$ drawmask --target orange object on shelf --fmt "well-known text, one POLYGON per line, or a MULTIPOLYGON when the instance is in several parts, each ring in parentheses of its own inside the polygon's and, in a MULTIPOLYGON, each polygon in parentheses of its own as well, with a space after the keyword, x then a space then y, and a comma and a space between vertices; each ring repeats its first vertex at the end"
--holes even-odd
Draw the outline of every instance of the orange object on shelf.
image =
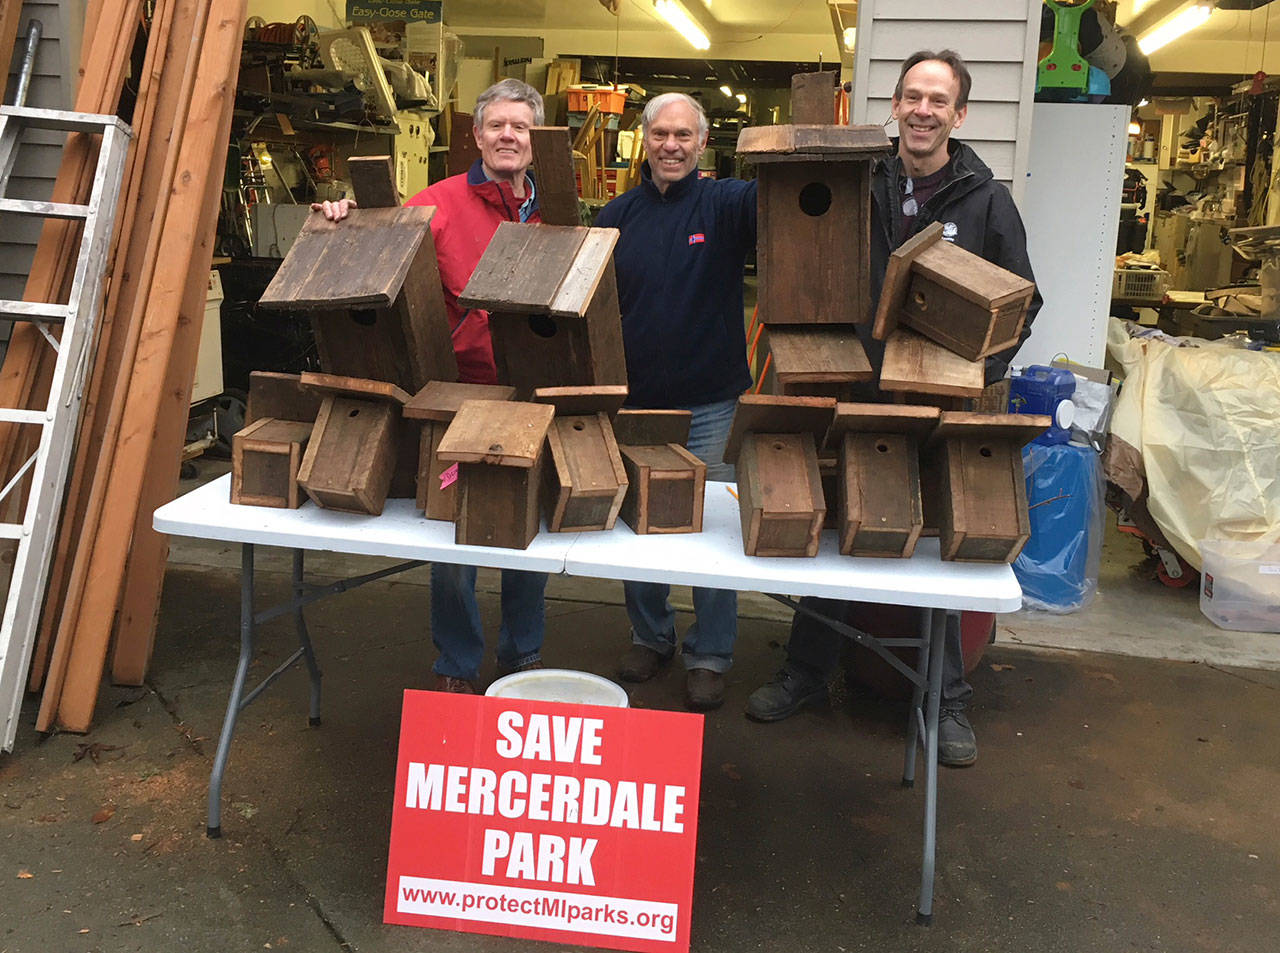
POLYGON ((567 87, 567 109, 572 112, 587 112, 593 104, 603 113, 620 114, 624 111, 627 97, 626 87, 578 85, 567 87))

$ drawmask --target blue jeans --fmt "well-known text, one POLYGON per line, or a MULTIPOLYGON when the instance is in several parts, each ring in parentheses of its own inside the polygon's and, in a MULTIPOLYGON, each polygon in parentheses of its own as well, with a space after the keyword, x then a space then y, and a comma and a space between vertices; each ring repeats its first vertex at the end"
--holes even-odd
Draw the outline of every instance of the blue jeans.
MULTIPOLYGON (((845 637, 824 623, 797 611, 793 618, 787 647, 787 664, 809 679, 825 681, 835 672, 839 664, 845 637)), ((948 616, 942 656, 942 689, 940 703, 943 708, 965 709, 972 697, 972 689, 965 679, 961 635, 956 616, 948 616)), ((800 604, 840 622, 860 627, 856 614, 857 603, 817 597, 801 597, 800 604)), ((914 636, 914 632, 902 635, 914 636)))
MULTIPOLYGON (((473 566, 433 563, 431 567, 431 593, 430 620, 432 641, 440 654, 432 669, 436 674, 470 680, 477 679, 484 652, 485 640, 475 592, 477 569, 473 566)), ((513 670, 539 659, 545 629, 544 592, 548 578, 546 573, 511 570, 501 570, 501 622, 497 649, 498 665, 513 670)))
MULTIPOLYGON (((682 652, 686 668, 703 668, 723 673, 731 667, 733 647, 736 639, 736 591, 694 587, 692 591, 695 622, 685 633, 682 652)), ((632 625, 632 641, 670 658, 676 651, 675 613, 669 602, 669 585, 660 583, 624 582, 626 609, 632 625)), ((721 462, 737 403, 735 399, 688 408, 693 414, 687 448, 706 463, 708 480, 734 481, 734 464, 721 462)))

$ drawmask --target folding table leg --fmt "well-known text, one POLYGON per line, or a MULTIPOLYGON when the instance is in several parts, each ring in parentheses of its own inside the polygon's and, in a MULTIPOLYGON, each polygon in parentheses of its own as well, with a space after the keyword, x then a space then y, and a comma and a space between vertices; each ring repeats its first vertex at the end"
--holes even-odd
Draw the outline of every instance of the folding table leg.
POLYGON ((319 726, 321 722, 321 685, 322 673, 311 642, 303 613, 301 600, 305 593, 304 578, 304 551, 296 548, 293 552, 293 586, 295 627, 305 663, 308 668, 310 683, 309 722, 310 726, 319 726))
POLYGON ((942 676, 942 657, 947 627, 953 623, 959 627, 959 613, 932 608, 927 614, 930 618, 930 637, 928 653, 929 690, 926 701, 927 707, 925 723, 925 758, 926 794, 921 892, 916 922, 926 925, 931 924, 932 914, 936 843, 937 775, 938 724, 942 676))
POLYGON ((208 817, 206 833, 209 838, 221 837, 220 821, 221 813, 220 799, 223 780, 231 742, 242 703, 245 683, 254 652, 254 545, 246 542, 242 547, 240 654, 211 774, 208 801, 208 817))
POLYGON ((902 787, 907 788, 913 787, 917 754, 917 744, 923 729, 923 704, 928 683, 928 668, 932 610, 926 609, 921 611, 918 626, 917 671, 918 679, 915 683, 910 707, 908 711, 908 722, 902 787))

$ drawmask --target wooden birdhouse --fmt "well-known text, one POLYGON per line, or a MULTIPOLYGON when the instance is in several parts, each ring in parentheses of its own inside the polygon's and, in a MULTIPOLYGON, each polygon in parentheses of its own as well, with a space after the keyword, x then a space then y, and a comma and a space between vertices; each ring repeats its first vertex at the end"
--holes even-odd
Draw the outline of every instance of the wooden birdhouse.
POLYGON ((969 361, 939 344, 905 327, 899 327, 889 334, 885 344, 879 382, 880 391, 906 395, 912 403, 936 402, 947 404, 949 409, 957 409, 949 405, 958 401, 981 397, 984 388, 985 368, 983 361, 969 361))
POLYGON ((636 534, 652 534, 701 532, 706 476, 706 464, 686 449, 692 414, 682 410, 623 410, 614 419, 614 428, 627 475, 628 485, 621 512, 622 519, 636 534))
POLYGON ((318 505, 328 508, 377 515, 382 511, 395 470, 402 407, 410 396, 393 384, 318 373, 303 373, 301 383, 322 395, 322 403, 298 473, 298 482, 318 505))
POLYGON ((467 400, 508 401, 514 399, 514 388, 507 386, 438 381, 432 381, 411 398, 402 409, 405 420, 421 422, 416 490, 416 503, 427 518, 452 521, 455 516, 457 464, 441 461, 437 453, 440 442, 462 403, 467 400))
POLYGON ((747 395, 740 397, 725 452, 725 461, 735 460, 744 550, 748 556, 815 556, 818 550, 819 535, 827 514, 817 456, 817 443, 823 439, 833 419, 836 400, 830 398, 747 395))
POLYGON ((649 446, 673 443, 683 446, 687 445, 691 426, 692 413, 688 410, 642 409, 621 409, 613 418, 615 437, 620 446, 649 446))
POLYGON ((969 361, 978 361, 1017 345, 1035 284, 943 238, 943 224, 935 222, 891 253, 872 331, 877 340, 885 340, 900 322, 969 361))
POLYGON ((612 253, 618 234, 616 230, 504 222, 499 226, 459 300, 464 307, 487 309, 498 381, 516 387, 518 399, 527 400, 537 387, 626 385, 626 371, 612 253))
POLYGON ((550 457, 544 469, 543 509, 550 532, 607 530, 613 527, 627 490, 627 477, 611 423, 611 416, 618 411, 627 394, 626 386, 610 385, 598 387, 557 387, 539 388, 534 391, 534 401, 554 406, 555 415, 547 435, 550 457))
POLYGON ((920 440, 936 426, 940 411, 934 407, 882 404, 842 403, 836 407, 834 420, 827 436, 827 448, 837 450, 836 489, 837 529, 840 553, 853 556, 910 557, 924 526, 921 496, 919 462, 920 440))
POLYGON ((846 325, 769 325, 766 336, 776 393, 791 396, 820 396, 849 401, 856 383, 873 380, 875 375, 854 327, 846 325))
POLYGON ((539 530, 539 494, 545 457, 544 448, 555 411, 552 405, 510 401, 469 400, 462 402, 436 451, 442 462, 459 464, 455 514, 455 541, 460 544, 526 549, 539 530))
POLYGON ((1045 415, 987 414, 943 411, 921 454, 921 486, 925 524, 938 530, 943 560, 995 562, 1012 562, 1030 536, 1030 529, 1021 447, 1048 428, 1052 419, 1045 415))
POLYGON ((318 213, 311 214, 259 303, 264 308, 305 312, 311 316, 321 368, 328 374, 388 382, 413 395, 431 380, 456 381, 458 373, 430 227, 434 207, 360 208, 353 209, 346 220, 334 224, 318 213))
POLYGON ((244 427, 232 437, 232 462, 231 503, 296 509, 301 501, 297 479, 302 457, 320 407, 321 397, 313 391, 302 387, 298 375, 269 372, 251 372, 244 427))
POLYGON ((765 325, 839 324, 850 325, 867 321, 870 292, 869 242, 871 201, 870 168, 873 160, 891 150, 890 142, 880 125, 802 124, 745 128, 740 134, 736 151, 758 167, 757 263, 760 319, 765 325))

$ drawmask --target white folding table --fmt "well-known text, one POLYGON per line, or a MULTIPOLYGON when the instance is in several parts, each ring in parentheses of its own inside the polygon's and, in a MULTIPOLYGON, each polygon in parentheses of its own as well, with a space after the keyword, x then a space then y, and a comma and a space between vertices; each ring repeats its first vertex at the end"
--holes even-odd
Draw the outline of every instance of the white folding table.
POLYGON ((911 560, 841 557, 832 532, 824 532, 816 558, 747 557, 743 552, 738 506, 730 484, 707 482, 702 534, 636 535, 620 520, 612 531, 558 534, 542 531, 525 551, 455 544, 453 523, 424 519, 411 500, 389 500, 381 516, 375 517, 324 510, 309 502, 297 510, 231 505, 228 474, 156 510, 153 524, 159 532, 242 544, 240 654, 210 780, 207 834, 220 836, 222 781, 239 713, 274 680, 302 659, 311 675, 310 721, 320 723, 320 671, 306 628, 302 608, 324 598, 430 561, 760 592, 799 609, 794 597, 809 596, 923 607, 921 627, 916 637, 878 638, 811 612, 847 637, 876 652, 914 685, 902 783, 913 786, 917 741, 923 736, 926 785, 922 879, 917 919, 928 924, 932 915, 937 799, 937 731, 944 637, 948 625, 958 626, 960 610, 1007 612, 1021 607, 1021 592, 1010 565, 941 562, 936 539, 922 539, 911 560), (299 640, 299 648, 250 692, 244 691, 257 624, 292 613, 299 640), (293 597, 289 602, 259 611, 254 610, 254 548, 259 544, 293 549, 293 597), (323 586, 305 583, 303 553, 308 550, 402 558, 406 562, 323 586), (917 647, 919 661, 913 670, 889 650, 917 647))

